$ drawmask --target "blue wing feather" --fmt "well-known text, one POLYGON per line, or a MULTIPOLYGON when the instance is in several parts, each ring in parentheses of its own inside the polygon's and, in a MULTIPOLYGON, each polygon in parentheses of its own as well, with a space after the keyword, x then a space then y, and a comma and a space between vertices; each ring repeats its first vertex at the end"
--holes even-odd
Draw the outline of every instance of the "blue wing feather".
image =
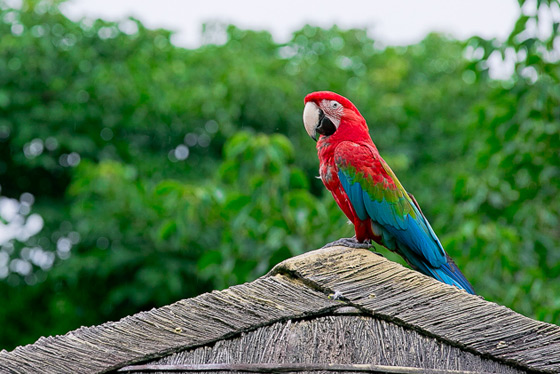
POLYGON ((378 200, 369 195, 367 191, 343 168, 339 168, 338 176, 342 186, 348 197, 356 213, 362 221, 370 217, 376 228, 381 229, 383 245, 392 250, 398 250, 405 259, 414 267, 425 274, 433 277, 447 284, 452 284, 464 289, 468 292, 474 294, 472 287, 453 262, 449 260, 439 240, 428 222, 416 206, 410 201, 406 202, 414 213, 415 217, 410 214, 403 216, 398 214, 395 203, 388 202, 385 198, 378 200), (395 239, 398 244, 398 249, 395 243, 395 239))
POLYGON ((340 171, 339 174, 339 178, 344 190, 348 196, 354 208, 356 213, 361 220, 365 220, 370 217, 367 216, 366 207, 363 200, 363 192, 361 186, 357 183, 351 183, 350 178, 340 178, 340 171))
POLYGON ((396 212, 396 207, 385 199, 378 201, 372 198, 362 187, 359 183, 353 180, 344 170, 340 169, 338 175, 344 190, 359 218, 363 220, 369 218, 380 224, 382 228, 392 235, 400 242, 408 246, 419 255, 423 257, 434 267, 438 267, 446 262, 445 254, 439 240, 433 238, 432 231, 423 216, 413 204, 411 207, 416 212, 416 217, 412 217, 409 213, 404 217, 399 216, 396 212))

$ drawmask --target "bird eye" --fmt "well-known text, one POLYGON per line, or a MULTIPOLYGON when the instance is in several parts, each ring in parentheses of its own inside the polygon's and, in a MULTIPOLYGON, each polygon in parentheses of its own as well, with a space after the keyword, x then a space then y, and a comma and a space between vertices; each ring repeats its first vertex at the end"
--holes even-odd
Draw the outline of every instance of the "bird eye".
POLYGON ((332 101, 331 104, 332 109, 338 109, 340 105, 337 101, 332 101))

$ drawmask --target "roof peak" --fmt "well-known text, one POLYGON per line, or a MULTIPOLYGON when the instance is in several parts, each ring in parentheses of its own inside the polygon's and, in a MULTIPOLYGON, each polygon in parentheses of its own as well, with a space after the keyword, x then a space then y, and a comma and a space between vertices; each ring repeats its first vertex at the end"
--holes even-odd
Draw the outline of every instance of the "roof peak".
POLYGON ((252 282, 186 299, 164 307, 126 317, 117 322, 108 322, 98 326, 80 328, 61 336, 42 338, 32 345, 18 347, 11 352, 0 351, 0 371, 51 373, 67 372, 100 373, 193 347, 208 344, 281 321, 330 315, 338 308, 353 307, 376 318, 415 330, 451 345, 532 371, 560 371, 560 327, 527 318, 509 309, 439 282, 368 251, 343 247, 332 247, 306 253, 280 263, 264 276, 252 282))

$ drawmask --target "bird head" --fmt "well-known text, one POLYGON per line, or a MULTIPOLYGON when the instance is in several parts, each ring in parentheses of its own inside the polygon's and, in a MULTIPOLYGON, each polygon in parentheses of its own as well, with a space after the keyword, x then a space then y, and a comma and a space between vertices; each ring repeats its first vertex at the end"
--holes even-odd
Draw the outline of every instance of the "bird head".
POLYGON ((361 123, 366 124, 358 110, 351 101, 340 95, 329 91, 317 91, 307 95, 304 100, 305 105, 303 113, 303 120, 305 128, 310 137, 317 141, 318 135, 329 136, 333 135, 339 128, 343 124, 361 123))

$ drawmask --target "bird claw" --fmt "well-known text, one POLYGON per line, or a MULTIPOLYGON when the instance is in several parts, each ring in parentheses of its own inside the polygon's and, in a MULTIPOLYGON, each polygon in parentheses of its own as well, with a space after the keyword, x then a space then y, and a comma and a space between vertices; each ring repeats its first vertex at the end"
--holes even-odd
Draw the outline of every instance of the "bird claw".
MULTIPOLYGON (((371 249, 375 248, 373 244, 368 240, 362 243, 358 242, 355 236, 351 238, 342 238, 337 240, 330 243, 325 244, 322 248, 327 248, 335 246, 342 246, 357 249, 371 249)), ((371 251, 375 254, 379 256, 384 257, 381 253, 375 251, 371 251)))
POLYGON ((351 248, 360 249, 369 249, 373 247, 371 243, 367 241, 362 243, 358 242, 355 237, 351 237, 353 238, 342 238, 327 244, 322 247, 323 248, 327 248, 335 246, 343 246, 351 248))

